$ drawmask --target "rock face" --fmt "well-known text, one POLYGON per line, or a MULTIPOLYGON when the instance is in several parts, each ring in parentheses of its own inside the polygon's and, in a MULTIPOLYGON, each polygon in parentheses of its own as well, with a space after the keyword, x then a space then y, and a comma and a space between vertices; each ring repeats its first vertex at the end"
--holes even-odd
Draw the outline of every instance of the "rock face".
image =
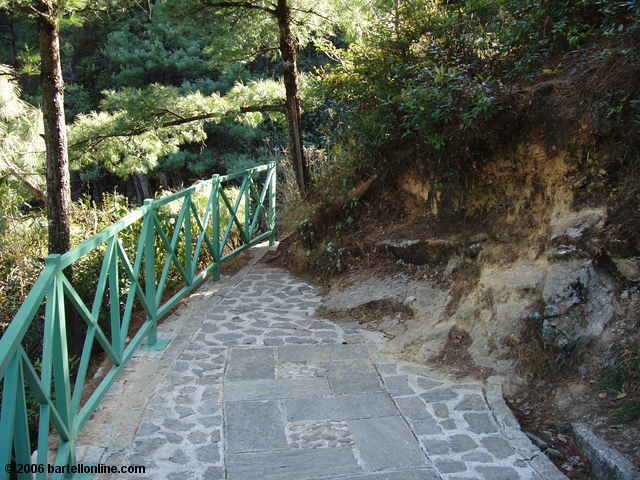
MULTIPOLYGON (((475 364, 515 378, 513 348, 522 342, 522 338, 533 335, 541 337, 546 347, 569 354, 576 345, 588 345, 599 339, 616 314, 615 307, 616 281, 610 274, 598 268, 590 254, 589 240, 604 223, 605 216, 603 210, 589 209, 582 212, 574 212, 558 218, 549 226, 546 247, 543 254, 529 260, 518 258, 512 263, 486 262, 484 250, 491 247, 486 237, 475 243, 478 256, 468 254, 469 247, 452 240, 396 241, 390 240, 380 244, 398 258, 443 272, 439 280, 412 280, 407 276, 373 277, 344 289, 333 289, 325 299, 323 309, 332 312, 346 312, 381 301, 395 302, 410 308, 413 314, 406 319, 394 314, 378 317, 373 313, 363 320, 387 335, 387 352, 404 355, 416 361, 429 361, 442 353, 452 329, 460 329, 470 334, 471 342, 468 350, 475 364), (460 280, 448 281, 452 276, 470 265, 475 265, 477 277, 461 286, 460 280)), ((635 278, 634 264, 626 261, 620 265, 627 265, 625 278, 635 278)))
POLYGON ((542 294, 545 303, 544 314, 544 341, 554 343, 559 347, 563 347, 582 337, 597 337, 602 333, 605 327, 612 319, 615 312, 613 303, 614 293, 614 283, 606 274, 597 272, 591 260, 573 260, 551 265, 547 274, 542 294))
POLYGON ((421 357, 429 359, 426 350, 433 354, 437 353, 450 327, 444 328, 440 324, 446 307, 450 299, 448 290, 439 287, 430 282, 422 281, 413 281, 402 274, 390 277, 374 277, 343 289, 333 288, 323 300, 322 309, 329 314, 354 312, 384 302, 388 306, 403 306, 412 310, 413 314, 410 318, 398 312, 393 307, 379 315, 375 313, 360 319, 361 322, 384 332, 388 340, 385 347, 387 352, 400 353, 411 348, 420 348, 426 352, 421 357))

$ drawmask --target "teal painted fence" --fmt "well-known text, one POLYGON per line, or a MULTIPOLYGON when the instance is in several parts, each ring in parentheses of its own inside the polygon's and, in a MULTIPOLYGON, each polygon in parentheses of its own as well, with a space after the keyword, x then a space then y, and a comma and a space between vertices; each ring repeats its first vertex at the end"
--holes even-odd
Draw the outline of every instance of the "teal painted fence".
MULTIPOLYGON (((48 256, 43 270, 26 299, 0 340, 0 378, 3 382, 0 416, 0 464, 5 465, 14 460, 19 464, 47 464, 50 454, 55 453, 55 465, 76 464, 75 445, 79 432, 134 352, 146 340, 147 348, 162 348, 156 333, 157 321, 208 276, 219 279, 221 263, 256 243, 267 240, 272 244, 276 237, 276 167, 273 163, 225 176, 217 176, 159 200, 147 200, 141 207, 65 254, 48 256), (65 274, 65 269, 97 249, 103 255, 95 297, 91 306, 85 304, 65 274), (86 399, 84 390, 93 349, 96 342, 110 359, 112 368, 86 399), (87 325, 81 354, 72 374, 68 349, 67 313, 69 309, 87 325), (41 361, 35 366, 23 347, 23 338, 33 322, 44 322, 41 361), (118 236, 127 228, 139 229, 135 256, 131 259, 118 236), (171 232, 166 232, 157 211, 168 206, 180 210, 171 232), (179 273, 182 284, 175 294, 163 301, 171 268, 179 273), (26 385, 40 407, 36 425, 29 425, 26 385), (225 192, 224 184, 240 184, 235 200, 225 192), (133 316, 137 309, 144 310, 145 320, 134 328, 133 316), (57 452, 49 452, 51 434, 59 438, 57 452), (165 249, 164 264, 156 264, 158 247, 165 249), (206 206, 194 200, 205 192, 206 206), (233 231, 240 241, 230 245, 233 231), (121 298, 122 277, 127 287, 121 298), (37 439, 29 438, 32 431, 37 431, 37 439), (205 253, 210 261, 202 266, 205 253)), ((36 479, 47 479, 47 473, 34 470, 36 479)), ((10 478, 6 468, 0 478, 10 478)), ((32 478, 31 474, 17 477, 32 478)))

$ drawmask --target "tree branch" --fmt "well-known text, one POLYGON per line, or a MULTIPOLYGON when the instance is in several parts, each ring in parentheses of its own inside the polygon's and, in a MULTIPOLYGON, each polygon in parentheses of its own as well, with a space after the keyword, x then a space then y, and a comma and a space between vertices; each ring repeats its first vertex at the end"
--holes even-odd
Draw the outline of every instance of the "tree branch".
POLYGON ((272 51, 279 51, 279 47, 270 47, 268 48, 261 49, 250 54, 245 56, 232 58, 231 57, 230 61, 235 62, 241 62, 250 60, 254 60, 258 57, 272 51))
POLYGON ((38 197, 44 200, 46 199, 46 193, 39 188, 25 177, 18 169, 13 163, 8 160, 3 158, 2 159, 6 166, 10 174, 23 184, 24 186, 38 197))
POLYGON ((276 10, 270 8, 257 5, 249 2, 235 1, 221 1, 213 2, 209 0, 205 0, 205 5, 210 7, 219 8, 243 8, 260 10, 268 13, 272 15, 276 15, 276 10))
MULTIPOLYGON (((156 129, 173 127, 197 121, 207 120, 215 117, 219 115, 218 113, 209 113, 188 117, 181 117, 176 120, 167 121, 155 126, 142 127, 123 132, 119 132, 97 136, 79 141, 69 146, 73 148, 88 144, 92 147, 99 145, 103 141, 112 138, 123 138, 134 137, 156 129)), ((284 112, 285 108, 285 104, 274 104, 270 105, 245 106, 236 111, 229 111, 221 117, 228 117, 239 114, 255 112, 261 112, 265 113, 272 112, 284 112)), ((164 109, 163 110, 177 117, 179 115, 164 109)))
POLYGON ((302 9, 294 7, 290 7, 291 10, 294 10, 302 13, 306 13, 315 15, 331 23, 335 24, 336 22, 328 17, 325 16, 313 10, 307 9, 302 9))
POLYGON ((239 113, 262 112, 262 113, 275 112, 284 112, 286 105, 284 104, 272 104, 274 105, 253 106, 241 107, 239 112, 230 112, 230 114, 239 113))

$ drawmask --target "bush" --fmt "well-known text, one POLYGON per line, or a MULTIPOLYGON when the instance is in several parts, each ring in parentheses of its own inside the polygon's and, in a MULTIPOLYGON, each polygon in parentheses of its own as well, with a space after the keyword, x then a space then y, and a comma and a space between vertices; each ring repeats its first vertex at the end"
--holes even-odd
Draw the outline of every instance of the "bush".
POLYGON ((509 98, 505 84, 530 80, 539 75, 550 57, 589 47, 594 40, 606 36, 623 36, 637 34, 640 10, 637 2, 626 0, 564 0, 551 2, 542 0, 472 0, 449 2, 423 0, 402 5, 388 11, 381 9, 378 23, 360 43, 353 45, 345 52, 339 65, 318 71, 316 88, 325 99, 324 107, 330 115, 326 135, 332 139, 331 153, 340 162, 349 162, 357 177, 370 170, 388 171, 387 159, 408 145, 416 146, 421 157, 431 159, 430 167, 453 171, 482 154, 491 127, 496 128, 495 116, 503 110, 502 101, 509 98))

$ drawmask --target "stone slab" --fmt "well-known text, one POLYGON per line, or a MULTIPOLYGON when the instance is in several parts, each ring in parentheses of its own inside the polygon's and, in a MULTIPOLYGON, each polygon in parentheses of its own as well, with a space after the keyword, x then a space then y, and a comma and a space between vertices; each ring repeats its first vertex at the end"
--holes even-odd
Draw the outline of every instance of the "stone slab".
POLYGON ((384 377, 384 382, 385 388, 391 395, 395 396, 412 395, 415 393, 408 383, 408 377, 405 375, 395 375, 384 377))
POLYGON ((348 422, 351 431, 362 460, 369 471, 376 471, 394 468, 405 468, 413 466, 423 466, 428 461, 422 452, 418 443, 402 417, 392 417, 352 420, 348 422))
POLYGON ((268 379, 275 379, 275 352, 273 348, 232 348, 229 353, 228 366, 225 376, 227 380, 245 380, 268 379))
POLYGON ((288 447, 285 435, 285 428, 283 416, 280 407, 276 401, 264 401, 262 402, 227 402, 225 408, 225 421, 227 440, 227 451, 232 452, 250 452, 264 450, 270 450, 288 447))
POLYGON ((285 410, 287 421, 293 422, 307 420, 343 420, 394 416, 400 414, 388 394, 380 392, 358 395, 344 395, 333 398, 293 399, 285 401, 285 410))
POLYGON ((408 397, 396 398, 396 402, 402 414, 408 418, 415 419, 429 419, 433 418, 427 409, 425 404, 419 397, 415 396, 416 397, 408 397))
POLYGON ((227 480, 298 480, 336 475, 342 475, 363 472, 358 464, 351 448, 325 448, 323 449, 292 449, 284 451, 264 453, 254 453, 232 454, 227 456, 227 480))
POLYGON ((341 480, 441 480, 440 476, 434 469, 422 469, 418 470, 387 472, 368 474, 361 476, 352 476, 341 478, 341 480))
POLYGON ((329 384, 325 378, 301 378, 297 379, 260 380, 246 381, 224 382, 224 395, 225 401, 244 401, 261 400, 320 396, 330 394, 329 384))
POLYGON ((323 345, 309 346, 310 345, 301 346, 295 345, 278 347, 278 362, 300 362, 319 363, 339 361, 351 359, 367 359, 369 356, 369 352, 366 346, 362 345, 323 345))
POLYGON ((332 391, 336 394, 350 394, 362 392, 368 392, 383 391, 377 373, 373 372, 369 373, 353 373, 331 374, 328 375, 328 380, 332 391))

